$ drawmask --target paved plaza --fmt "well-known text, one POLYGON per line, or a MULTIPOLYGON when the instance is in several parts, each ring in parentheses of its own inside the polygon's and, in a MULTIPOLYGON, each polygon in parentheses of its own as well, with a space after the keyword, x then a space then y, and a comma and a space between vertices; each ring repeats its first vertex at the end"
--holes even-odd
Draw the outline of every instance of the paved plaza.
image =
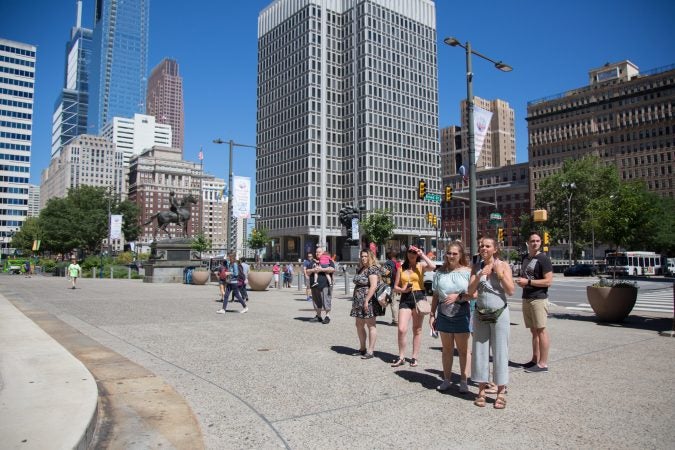
MULTIPOLYGON (((378 319, 378 340, 374 359, 364 360, 351 354, 359 348, 353 321, 349 316, 350 296, 336 288, 330 325, 311 322, 314 311, 297 288, 250 293, 249 313, 239 315, 240 304, 230 302, 228 314, 217 315, 216 285, 147 284, 130 280, 80 280, 78 289, 70 290, 66 279, 47 276, 0 276, 0 327, 8 328, 7 316, 18 311, 40 325, 85 364, 107 399, 113 394, 110 386, 127 386, 114 408, 98 408, 108 448, 206 448, 210 449, 421 448, 672 448, 675 442, 674 415, 675 339, 659 336, 658 331, 671 329, 672 317, 662 314, 632 316, 623 324, 605 325, 594 322, 592 314, 553 306, 549 326, 552 342, 549 374, 527 374, 516 364, 528 361, 531 354, 529 331, 523 327, 519 300, 511 299, 510 375, 507 409, 500 411, 492 408, 493 394, 486 408, 474 407, 475 385, 470 395, 461 395, 456 388, 441 394, 434 389, 441 381, 440 341, 431 337, 425 320, 419 367, 391 368, 389 364, 397 355, 396 328, 388 325, 391 315, 378 319), (127 425, 115 424, 117 409, 138 412, 119 419, 127 425), (113 360, 104 370, 96 361, 113 360), (146 393, 161 395, 142 402, 146 393), (145 387, 134 385, 144 379, 145 387)), ((18 427, 17 407, 0 386, 0 431, 18 427)), ((0 356, 3 360, 20 336, 19 332, 1 334, 0 356)), ((34 446, 3 440, 2 448, 39 448, 34 446)), ((28 432, 49 434, 48 419, 28 432)), ((3 381, 14 375, 1 365, 3 381)))

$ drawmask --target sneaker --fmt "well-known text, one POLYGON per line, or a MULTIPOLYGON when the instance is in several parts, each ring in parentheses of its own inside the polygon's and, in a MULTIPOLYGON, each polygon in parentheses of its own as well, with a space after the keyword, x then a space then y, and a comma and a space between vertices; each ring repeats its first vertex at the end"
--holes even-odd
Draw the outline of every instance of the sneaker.
POLYGON ((446 379, 447 380, 443 380, 443 381, 440 385, 436 387, 437 390, 441 392, 447 391, 452 385, 451 381, 446 379))
POLYGON ((312 297, 311 296, 307 296, 307 297, 306 301, 310 302, 312 301, 312 297))
POLYGON ((530 373, 540 373, 538 372, 547 373, 548 371, 548 367, 541 367, 537 365, 533 365, 535 366, 525 369, 525 372, 530 373))
POLYGON ((460 385, 459 390, 460 393, 468 393, 469 391, 468 385, 466 381, 460 381, 460 385))
POLYGON ((249 309, 247 308, 249 307, 246 307, 240 311, 240 314, 247 313, 249 309))
POLYGON ((316 322, 322 323, 323 321, 323 320, 320 315, 318 315, 311 319, 309 321, 316 322))
POLYGON ((361 355, 361 359, 370 359, 374 358, 374 354, 372 353, 365 353, 362 357, 361 355))
POLYGON ((224 314, 227 312, 223 309, 221 309, 215 312, 218 314, 224 314))
POLYGON ((537 363, 533 361, 528 361, 530 362, 521 365, 523 369, 524 368, 527 369, 532 367, 536 365, 537 365, 537 363))
POLYGON ((352 352, 352 356, 362 356, 366 355, 367 351, 365 350, 359 350, 353 353, 352 352))
POLYGON ((323 320, 323 324, 329 324, 330 322, 330 318, 329 316, 325 316, 323 320))

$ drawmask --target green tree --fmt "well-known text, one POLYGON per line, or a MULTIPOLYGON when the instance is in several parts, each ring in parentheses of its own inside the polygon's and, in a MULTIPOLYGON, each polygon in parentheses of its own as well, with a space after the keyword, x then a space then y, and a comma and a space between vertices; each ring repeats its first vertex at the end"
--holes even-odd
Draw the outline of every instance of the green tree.
POLYGON ((593 214, 592 200, 608 196, 619 188, 620 181, 616 167, 612 165, 606 165, 598 158, 594 156, 588 156, 578 160, 565 160, 561 171, 548 177, 540 182, 540 193, 536 199, 536 208, 548 209, 548 219, 545 225, 551 236, 552 244, 568 238, 568 222, 571 226, 573 245, 573 254, 580 254, 580 249, 590 244, 592 231, 597 230, 590 218, 593 214), (568 200, 570 196, 571 214, 568 215, 568 200), (569 187, 573 182, 574 188, 569 187))
POLYGON ((271 241, 265 228, 255 228, 251 230, 251 234, 248 240, 248 246, 255 250, 255 254, 256 268, 260 270, 259 251, 267 246, 271 241))
POLYGON ((203 252, 212 249, 212 240, 208 239, 203 232, 201 232, 194 236, 191 246, 192 249, 199 252, 200 260, 203 252))
POLYGON ((362 227, 367 238, 369 240, 381 247, 393 236, 393 232, 395 225, 390 211, 385 209, 376 209, 366 217, 366 218, 362 223, 362 227))
POLYGON ((24 255, 28 255, 32 254, 32 249, 34 240, 42 240, 42 230, 40 224, 39 218, 33 217, 28 217, 23 224, 20 230, 12 237, 12 247, 22 250, 24 255))

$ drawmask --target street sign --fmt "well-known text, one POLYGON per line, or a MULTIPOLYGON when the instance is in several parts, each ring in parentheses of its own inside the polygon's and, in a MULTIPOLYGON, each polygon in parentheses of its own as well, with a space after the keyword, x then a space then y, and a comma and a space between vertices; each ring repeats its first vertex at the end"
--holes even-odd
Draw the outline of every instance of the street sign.
POLYGON ((441 201, 441 196, 440 194, 426 193, 424 200, 436 202, 440 203, 441 201))
POLYGON ((500 213, 495 212, 490 214, 490 220, 493 221, 500 221, 502 220, 502 216, 501 213, 500 213))

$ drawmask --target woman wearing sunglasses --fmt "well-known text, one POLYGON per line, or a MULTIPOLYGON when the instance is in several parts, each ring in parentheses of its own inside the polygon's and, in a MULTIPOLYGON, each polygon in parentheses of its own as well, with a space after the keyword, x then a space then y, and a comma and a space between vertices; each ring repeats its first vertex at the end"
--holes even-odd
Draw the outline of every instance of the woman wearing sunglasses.
POLYGON ((406 254, 406 258, 401 267, 397 270, 394 291, 401 293, 398 318, 398 335, 399 357, 392 363, 391 367, 398 367, 405 364, 406 342, 408 324, 411 318, 413 323, 413 349, 409 367, 417 367, 421 341, 423 321, 423 315, 418 313, 416 307, 416 301, 426 298, 424 287, 423 275, 425 271, 433 271, 435 266, 432 260, 420 249, 414 246, 410 246, 406 254))
POLYGON ((470 297, 467 293, 471 271, 464 247, 460 242, 454 242, 446 250, 443 266, 437 270, 433 280, 433 297, 429 322, 431 329, 439 332, 442 344, 442 361, 444 381, 436 388, 440 391, 447 391, 452 385, 451 379, 454 349, 456 345, 459 357, 460 373, 460 383, 459 392, 464 393, 469 392, 467 381, 468 375, 468 362, 469 358, 468 345, 470 333, 469 325, 470 321, 470 297))
POLYGON ((468 290, 469 294, 478 293, 476 308, 473 321, 472 370, 472 379, 479 384, 479 392, 474 402, 476 406, 482 407, 486 405, 486 389, 489 378, 489 368, 490 350, 492 347, 493 359, 493 371, 494 381, 497 385, 497 395, 493 407, 497 409, 504 409, 506 405, 506 386, 508 382, 508 347, 510 320, 507 297, 513 295, 515 287, 510 266, 505 262, 498 259, 498 248, 495 240, 491 238, 483 238, 480 243, 479 252, 482 261, 473 267, 468 290))

